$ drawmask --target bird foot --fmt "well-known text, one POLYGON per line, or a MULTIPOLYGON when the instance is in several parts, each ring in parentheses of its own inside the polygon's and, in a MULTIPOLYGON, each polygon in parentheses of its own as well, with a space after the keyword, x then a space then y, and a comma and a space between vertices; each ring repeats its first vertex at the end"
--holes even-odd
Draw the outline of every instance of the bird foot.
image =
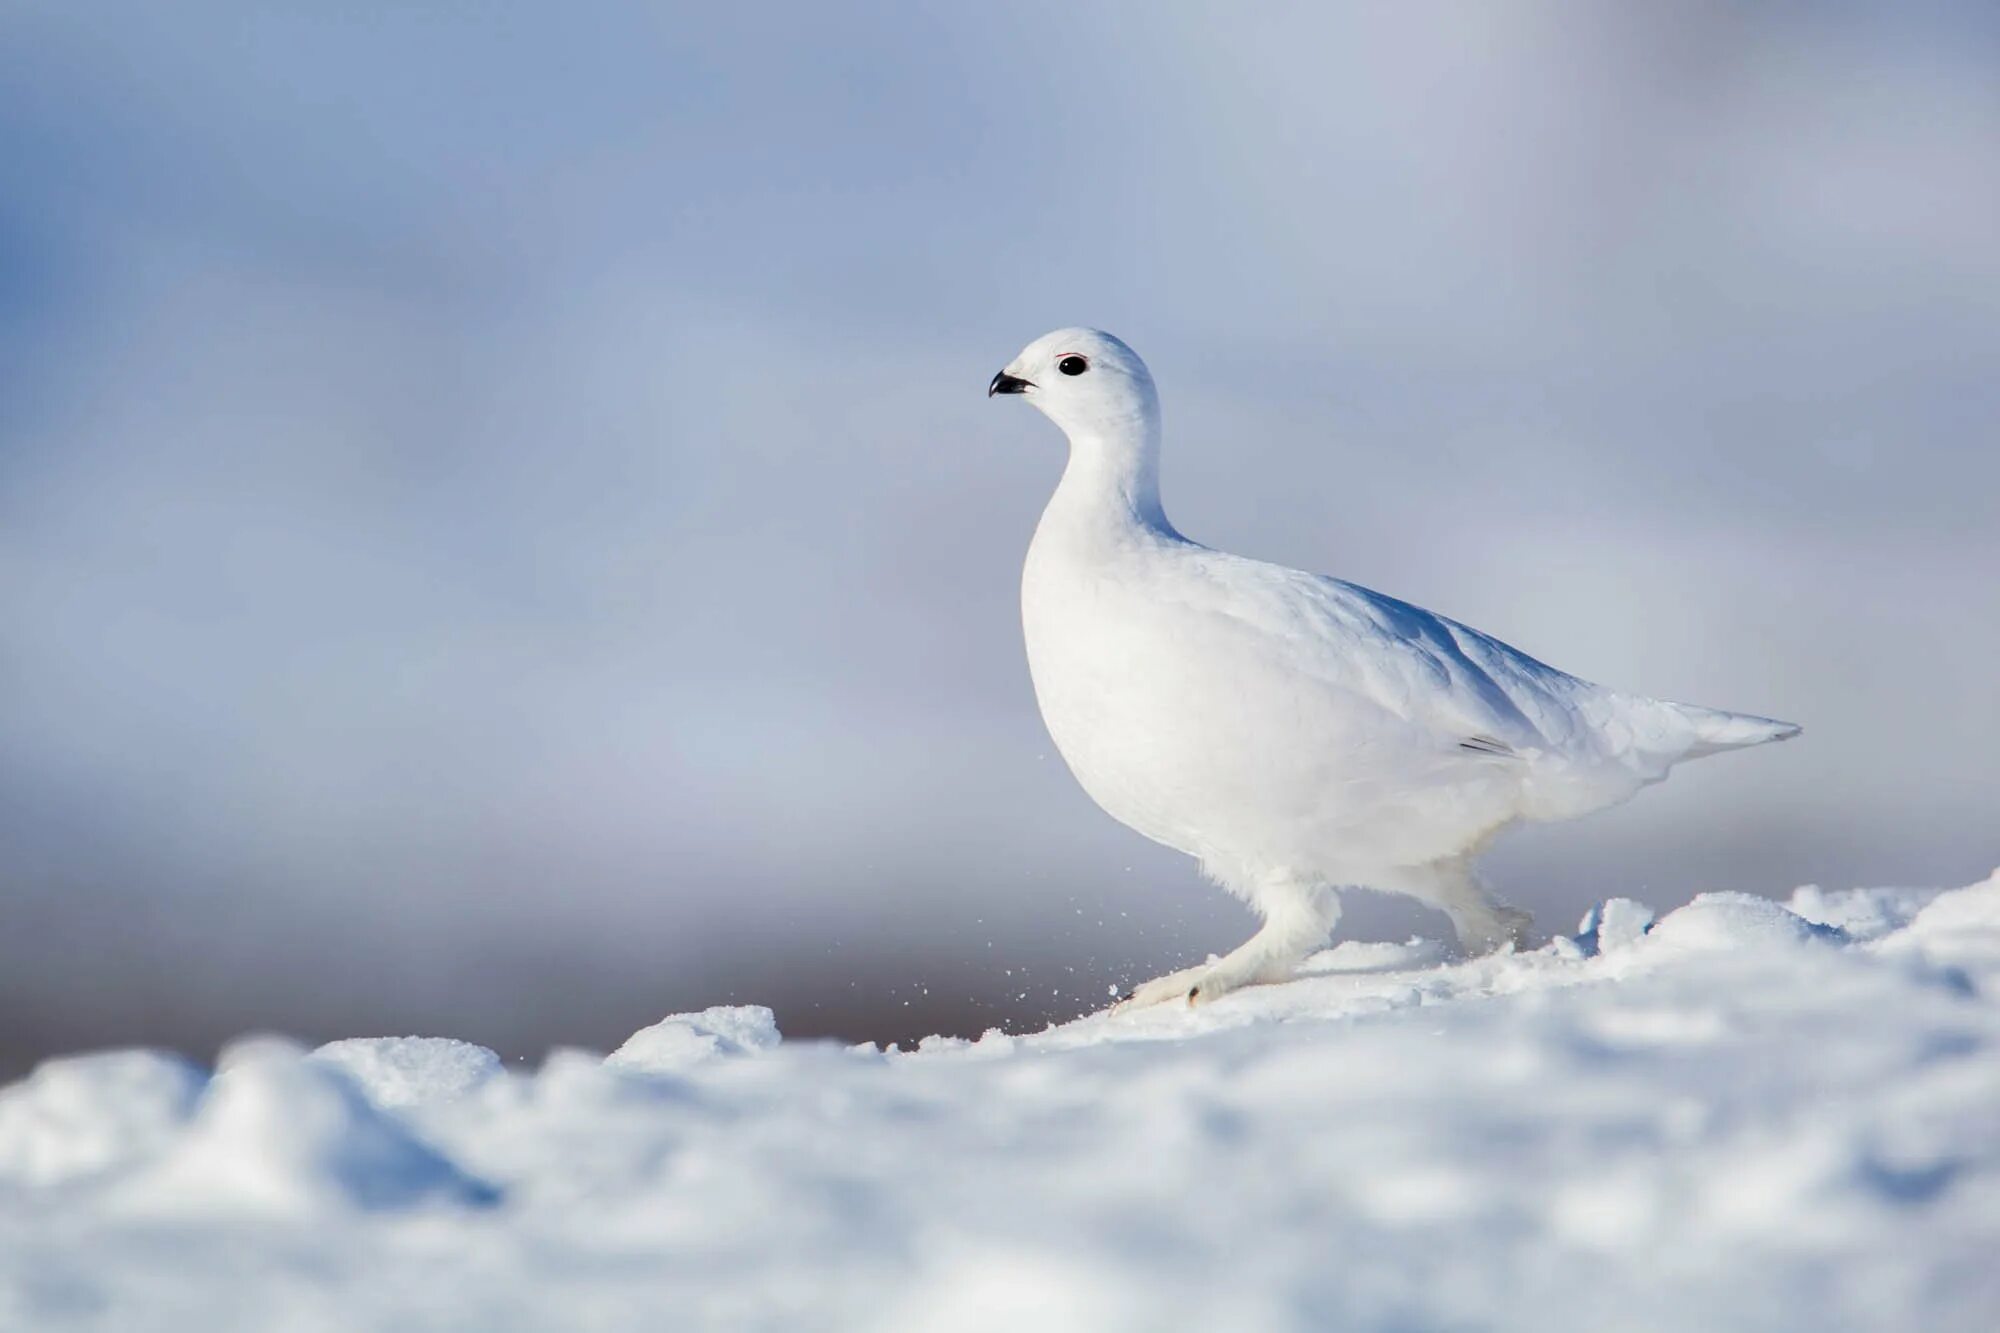
MULTIPOLYGON (((1173 1002, 1183 1003, 1191 1007, 1202 1002, 1204 996, 1203 977, 1211 969, 1206 965, 1174 972, 1142 983, 1113 1004, 1109 1012, 1116 1014, 1173 1002)), ((1212 991, 1206 998, 1213 998, 1212 991)))
POLYGON ((1109 1012, 1115 1014, 1166 1004, 1180 1004, 1192 1008, 1208 1004, 1224 995, 1246 986, 1285 979, 1286 972, 1258 962, 1254 966, 1232 958, 1222 958, 1193 968, 1183 969, 1143 983, 1112 1005, 1109 1012))

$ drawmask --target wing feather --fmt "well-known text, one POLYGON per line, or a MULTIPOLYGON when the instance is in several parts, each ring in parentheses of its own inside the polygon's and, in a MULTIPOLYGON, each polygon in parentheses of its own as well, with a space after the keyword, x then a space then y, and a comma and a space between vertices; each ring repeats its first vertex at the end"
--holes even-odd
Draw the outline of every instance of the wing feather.
POLYGON ((1579 696, 1598 689, 1467 626, 1356 584, 1211 551, 1202 552, 1212 585, 1211 612, 1232 617, 1263 633, 1296 670, 1351 693, 1435 734, 1440 743, 1492 755, 1559 747, 1576 728, 1579 696))

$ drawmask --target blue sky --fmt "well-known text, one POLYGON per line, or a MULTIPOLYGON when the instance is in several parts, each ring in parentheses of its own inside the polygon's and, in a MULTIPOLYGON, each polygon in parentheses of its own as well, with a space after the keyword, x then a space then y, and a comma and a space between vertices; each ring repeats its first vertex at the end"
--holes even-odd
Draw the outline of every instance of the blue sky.
MULTIPOLYGON (((1556 925, 1612 892, 1671 904, 1702 888, 1968 880, 1990 869, 2000 611, 1991 511, 2000 402, 2000 34, 1984 6, 1341 6, 1321 10, 1025 5, 718 10, 437 6, 244 16, 227 6, 12 6, 0 20, 0 656, 2 1045, 12 1054, 121 1039, 199 1043, 241 1028, 446 1030, 516 1049, 611 1039, 657 1014, 730 996, 775 1001, 788 1028, 872 1035, 1074 1012, 1116 981, 1236 940, 1248 923, 1186 865, 1109 823, 1075 788, 1043 741, 1017 643, 1017 564, 1061 456, 1045 422, 980 396, 991 371, 1044 329, 1080 321, 1113 328, 1149 358, 1164 388, 1168 511, 1195 538, 1356 579, 1469 621, 1565 668, 1630 689, 1803 720, 1800 744, 1700 765, 1613 815, 1520 837, 1495 861, 1501 887, 1556 925)), ((1353 918, 1382 932, 1424 924, 1386 907, 1353 918)))

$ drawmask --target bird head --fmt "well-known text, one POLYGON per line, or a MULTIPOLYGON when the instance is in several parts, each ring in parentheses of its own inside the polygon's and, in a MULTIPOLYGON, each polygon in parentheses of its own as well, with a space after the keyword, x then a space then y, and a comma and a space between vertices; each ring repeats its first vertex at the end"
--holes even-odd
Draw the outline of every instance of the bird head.
POLYGON ((1142 359, 1117 337, 1098 330, 1078 327, 1052 331, 1029 344, 990 382, 988 394, 1020 395, 1069 434, 1098 434, 1148 425, 1158 420, 1158 399, 1152 378, 1142 359))

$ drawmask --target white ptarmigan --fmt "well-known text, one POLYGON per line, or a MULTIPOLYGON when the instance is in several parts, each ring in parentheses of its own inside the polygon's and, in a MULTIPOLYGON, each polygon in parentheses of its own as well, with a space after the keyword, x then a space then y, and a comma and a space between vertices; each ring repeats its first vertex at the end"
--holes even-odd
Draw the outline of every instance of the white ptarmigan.
POLYGON ((1338 917, 1338 888, 1362 887, 1406 894, 1447 913, 1463 948, 1477 951, 1520 942, 1530 918, 1490 896, 1474 874, 1471 860, 1508 824, 1570 818, 1623 801, 1685 759, 1794 736, 1796 724, 1615 692, 1561 672, 1461 624, 1356 585, 1209 549, 1183 537, 1163 514, 1157 485, 1161 422, 1156 386, 1142 360, 1115 336, 1072 327, 1033 341, 990 382, 989 393, 1022 395, 1068 435, 1070 458, 1027 551, 1021 591, 1025 640, 1036 696, 1052 740, 1083 787, 1109 814, 1149 838, 1198 858, 1205 872, 1263 916, 1263 928, 1224 958, 1147 982, 1122 1003, 1134 1007, 1177 998, 1200 1004, 1246 984, 1280 979, 1326 939, 1338 917))

